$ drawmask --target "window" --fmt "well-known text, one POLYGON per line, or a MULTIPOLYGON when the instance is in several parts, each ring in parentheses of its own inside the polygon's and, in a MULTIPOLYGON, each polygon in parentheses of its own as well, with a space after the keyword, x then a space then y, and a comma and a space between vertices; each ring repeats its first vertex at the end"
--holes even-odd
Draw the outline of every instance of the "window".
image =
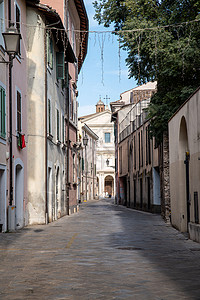
POLYGON ((105 143, 110 143, 110 133, 105 133, 105 143))
MULTIPOLYGON (((16 23, 16 27, 19 33, 20 33, 20 29, 21 15, 20 9, 18 5, 16 3, 15 9, 15 13, 16 23)), ((19 47, 19 54, 21 54, 21 50, 19 47)))
POLYGON ((52 134, 52 126, 51 117, 52 119, 51 112, 51 101, 52 100, 48 99, 48 133, 51 134, 52 134))
POLYGON ((4 1, 2 0, 0 0, 0 46, 1 44, 4 48, 4 42, 2 34, 5 30, 4 27, 4 1))
POLYGON ((64 53, 62 52, 56 52, 56 67, 57 79, 64 79, 65 74, 63 73, 65 72, 64 65, 64 53))
POLYGON ((143 167, 143 131, 141 131, 141 167, 143 167))
POLYGON ((21 105, 22 107, 21 102, 21 94, 18 90, 17 93, 17 132, 19 132, 19 134, 22 130, 22 112, 21 105))
POLYGON ((60 110, 56 109, 57 123, 57 141, 61 140, 60 139, 60 116, 59 111, 60 110))
POLYGON ((64 145, 65 139, 65 126, 64 115, 62 115, 62 141, 64 145))
POLYGON ((6 137, 6 102, 5 91, 0 85, 0 136, 4 138, 6 137))
POLYGON ((76 41, 75 33, 74 29, 75 31, 74 26, 72 22, 72 48, 75 54, 76 52, 76 41))
POLYGON ((136 171, 136 140, 134 135, 134 146, 133 144, 134 150, 134 168, 136 171))
POLYGON ((75 182, 75 154, 73 154, 73 177, 72 181, 75 182))
POLYGON ((141 152, 140 143, 140 131, 138 134, 138 144, 139 150, 138 148, 139 158, 139 169, 141 164, 141 158, 140 160, 141 156, 140 150, 141 152))
POLYGON ((69 90, 69 119, 71 119, 72 103, 71 90, 70 88, 69 90))
POLYGON ((47 35, 47 63, 50 68, 53 69, 53 42, 50 36, 49 35, 48 33, 47 35))

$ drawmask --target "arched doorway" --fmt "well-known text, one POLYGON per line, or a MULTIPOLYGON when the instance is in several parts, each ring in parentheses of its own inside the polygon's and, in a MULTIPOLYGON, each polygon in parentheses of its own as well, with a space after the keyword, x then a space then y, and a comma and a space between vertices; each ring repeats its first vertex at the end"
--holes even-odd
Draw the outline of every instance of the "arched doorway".
POLYGON ((104 184, 104 192, 105 196, 113 196, 114 194, 114 180, 112 176, 110 175, 109 175, 105 177, 104 184))
POLYGON ((61 197, 60 193, 61 195, 60 190, 60 170, 58 166, 56 174, 56 180, 55 193, 56 191, 55 196, 55 220, 59 219, 57 218, 60 217, 60 207, 61 199, 60 195, 61 197))
POLYGON ((179 172, 179 188, 180 202, 182 198, 182 204, 181 202, 183 214, 182 215, 183 220, 182 221, 184 225, 184 231, 187 230, 188 223, 190 222, 190 206, 189 185, 189 156, 188 137, 187 126, 186 122, 185 117, 182 117, 181 120, 180 124, 179 141, 179 159, 180 163, 179 172), (184 215, 186 215, 186 218, 184 218, 184 215))
POLYGON ((24 176, 23 167, 19 164, 17 164, 15 168, 15 198, 16 214, 15 218, 16 224, 16 229, 19 229, 23 227, 24 225, 24 198, 24 176))
POLYGON ((97 177, 96 190, 97 195, 99 196, 99 178, 97 177))

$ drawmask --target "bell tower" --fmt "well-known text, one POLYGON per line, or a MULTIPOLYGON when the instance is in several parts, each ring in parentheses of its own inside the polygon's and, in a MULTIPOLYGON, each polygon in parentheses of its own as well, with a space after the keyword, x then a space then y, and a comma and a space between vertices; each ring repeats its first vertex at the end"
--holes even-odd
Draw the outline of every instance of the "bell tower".
POLYGON ((102 112, 105 111, 105 106, 102 100, 101 101, 101 96, 100 98, 96 105, 96 113, 102 112))

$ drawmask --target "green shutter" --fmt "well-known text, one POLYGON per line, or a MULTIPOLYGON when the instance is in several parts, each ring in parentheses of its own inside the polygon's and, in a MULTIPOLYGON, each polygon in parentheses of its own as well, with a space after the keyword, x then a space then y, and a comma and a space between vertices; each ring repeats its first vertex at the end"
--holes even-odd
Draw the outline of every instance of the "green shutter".
POLYGON ((51 134, 51 102, 49 98, 48 100, 48 124, 49 122, 48 127, 48 133, 51 134))
POLYGON ((59 111, 57 108, 57 140, 59 141, 60 140, 60 136, 59 129, 60 129, 59 124, 59 111))
POLYGON ((65 124, 64 120, 64 116, 62 116, 62 142, 64 143, 65 142, 64 138, 65 124))
POLYGON ((1 137, 5 138, 6 136, 6 110, 5 95, 5 91, 1 86, 0 89, 0 133, 1 137))
POLYGON ((57 52, 56 55, 56 65, 57 75, 57 79, 64 79, 64 53, 62 52, 57 52))

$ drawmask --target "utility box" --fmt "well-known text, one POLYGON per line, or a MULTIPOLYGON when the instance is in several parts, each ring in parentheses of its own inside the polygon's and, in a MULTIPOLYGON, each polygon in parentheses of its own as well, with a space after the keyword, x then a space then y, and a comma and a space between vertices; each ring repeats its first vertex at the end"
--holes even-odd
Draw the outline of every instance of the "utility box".
POLYGON ((14 232, 16 229, 16 223, 15 218, 16 210, 16 206, 12 205, 10 206, 8 206, 8 231, 10 232, 14 232))

